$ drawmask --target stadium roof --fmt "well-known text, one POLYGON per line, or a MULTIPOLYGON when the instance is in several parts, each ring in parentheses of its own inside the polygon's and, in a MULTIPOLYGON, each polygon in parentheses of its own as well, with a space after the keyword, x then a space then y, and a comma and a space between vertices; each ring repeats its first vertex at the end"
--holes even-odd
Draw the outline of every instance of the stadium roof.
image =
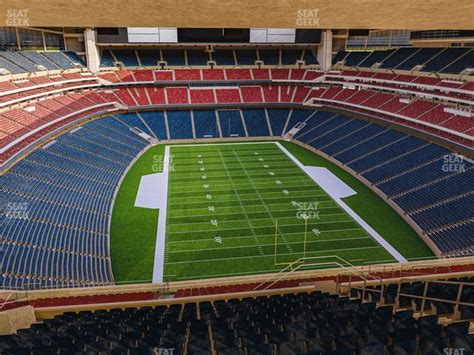
POLYGON ((412 30, 433 29, 473 29, 474 2, 470 0, 458 0, 450 2, 443 0, 329 0, 247 0, 243 1, 225 0, 142 0, 138 1, 122 0, 1 0, 0 5, 0 21, 8 26, 100 27, 175 27, 260 28, 312 28, 335 29, 408 29, 412 30))

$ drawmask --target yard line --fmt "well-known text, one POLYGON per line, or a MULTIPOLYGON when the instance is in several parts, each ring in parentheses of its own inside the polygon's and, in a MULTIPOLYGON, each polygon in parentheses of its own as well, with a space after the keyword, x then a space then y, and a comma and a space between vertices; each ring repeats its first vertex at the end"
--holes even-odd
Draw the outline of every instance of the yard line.
MULTIPOLYGON (((299 183, 298 182, 299 179, 295 180, 291 178, 291 181, 285 183, 285 187, 290 185, 313 187, 317 190, 323 190, 317 186, 315 186, 313 182, 305 184, 302 184, 303 181, 299 183)), ((268 186, 274 186, 275 181, 276 177, 268 175, 268 178, 267 176, 259 178, 259 181, 256 183, 261 185, 265 184, 268 184, 268 186)), ((227 187, 225 186, 230 186, 230 183, 226 183, 216 182, 212 185, 218 187, 222 186, 227 187)), ((247 186, 247 184, 241 183, 235 183, 235 186, 239 187, 243 186, 247 186)), ((199 185, 197 184, 201 185, 201 181, 197 182, 196 181, 193 185, 191 182, 190 186, 199 185)), ((290 176, 286 178, 278 178, 281 180, 287 179, 290 180, 290 176)), ((302 179, 300 180, 310 181, 306 178, 302 179)), ((182 189, 182 187, 177 187, 174 189, 182 189)))
MULTIPOLYGON (((260 269, 255 271, 237 272, 231 273, 209 274, 202 274, 198 276, 184 277, 177 277, 176 280, 185 280, 200 279, 212 277, 234 276, 237 275, 252 275, 266 273, 276 273, 282 270, 284 267, 280 268, 268 269, 260 269)), ((321 262, 322 266, 318 266, 321 267, 327 268, 328 262, 321 262)), ((319 268, 313 265, 312 268, 316 269, 319 268)), ((177 276, 175 275, 165 275, 168 276, 177 276)), ((336 264, 333 265, 336 266, 336 264)), ((304 265, 303 263, 302 266, 304 265)))
MULTIPOLYGON (((239 256, 231 258, 221 258, 207 259, 191 260, 171 262, 167 263, 170 265, 192 263, 210 262, 221 261, 235 260, 239 259, 258 258, 273 258, 273 255, 254 255, 252 256, 239 256)), ((382 246, 379 245, 371 247, 347 248, 333 249, 315 251, 310 253, 339 252, 349 250, 356 250, 379 249, 384 249, 382 246)), ((290 256, 296 254, 302 254, 300 253, 283 253, 278 256, 290 256)), ((390 260, 386 262, 393 262, 393 260, 390 260)))
MULTIPOLYGON (((186 208, 182 209, 176 208, 171 212, 177 212, 173 215, 179 215, 183 212, 189 212, 193 211, 197 213, 206 210, 207 213, 207 207, 198 207, 193 209, 186 208)), ((288 200, 288 202, 269 204, 275 212, 290 210, 288 210, 288 204, 292 203, 288 200)), ((320 201, 318 207, 321 209, 338 208, 334 201, 320 201)), ((253 211, 250 212, 262 212, 263 206, 259 205, 248 205, 247 207, 253 211)), ((226 213, 235 213, 237 206, 221 206, 220 209, 222 210, 229 211, 226 213)))
MULTIPOLYGON (((208 225, 210 221, 205 221, 207 222, 191 222, 187 223, 183 222, 173 223, 168 223, 169 226, 176 225, 188 226, 195 225, 208 225)), ((252 218, 252 222, 253 221, 276 220, 275 219, 267 207, 266 212, 269 214, 270 218, 252 218)), ((246 217, 242 219, 228 220, 223 221, 225 222, 235 222, 246 221, 248 218, 248 214, 244 212, 245 216, 246 217)), ((324 215, 320 215, 320 217, 325 216, 333 216, 346 215, 345 213, 341 212, 342 213, 337 213, 324 215)), ((281 219, 298 218, 295 216, 284 216, 286 217, 281 217, 281 219)))
MULTIPOLYGON (((214 241, 213 237, 208 239, 191 239, 172 241, 171 241, 166 242, 170 244, 178 243, 199 242, 214 241)), ((365 232, 364 228, 358 228, 337 229, 333 230, 321 231, 320 230, 321 234, 329 233, 333 233, 337 232, 338 233, 346 231, 355 231, 357 230, 365 232)), ((233 240, 238 239, 242 239, 253 238, 253 236, 245 235, 241 236, 235 236, 230 238, 233 240)), ((274 234, 264 234, 260 235, 257 235, 258 238, 273 237, 274 237, 274 234)), ((290 232, 286 233, 288 236, 293 235, 300 234, 300 232, 290 232)), ((330 238, 332 239, 320 239, 324 241, 336 240, 340 240, 341 239, 336 239, 330 238)), ((342 239, 346 241, 346 238, 342 239)))
MULTIPOLYGON (((245 167, 242 163, 238 155, 235 151, 235 149, 232 149, 232 151, 243 170, 246 173, 247 177, 255 191, 258 197, 261 201, 268 214, 272 220, 275 220, 272 213, 271 212, 263 199, 261 195, 247 171, 245 167)), ((285 244, 286 249, 291 253, 293 252, 291 245, 288 244, 286 239, 279 226, 277 228, 278 231, 281 236, 281 238, 285 244)))
MULTIPOLYGON (((358 225, 354 220, 350 219, 347 220, 339 221, 322 222, 318 222, 318 226, 320 224, 332 224, 343 223, 352 222, 357 225, 358 225)), ((184 232, 171 232, 167 233, 170 235, 183 234, 188 234, 191 232, 187 231, 182 231, 184 232)), ((240 230, 243 228, 225 228, 227 229, 219 230, 220 232, 225 231, 240 230)), ((297 226, 301 227, 301 224, 284 224, 286 225, 282 225, 282 227, 290 227, 297 226)), ((269 228, 265 226, 261 227, 258 228, 269 228)), ((199 232, 209 232, 205 230, 201 231, 199 232)))
MULTIPOLYGON (((200 166, 200 164, 195 162, 195 159, 183 160, 179 159, 178 162, 173 159, 174 167, 193 167, 200 166)), ((265 163, 281 163, 284 167, 286 166, 290 167, 288 160, 284 159, 269 159, 268 157, 265 159, 263 159, 265 163)), ((206 164, 209 166, 218 168, 223 166, 220 160, 215 160, 208 158, 197 158, 200 159, 206 159, 206 164)), ((262 162, 255 162, 249 159, 243 159, 243 161, 247 162, 251 165, 256 167, 262 162)), ((230 161, 227 166, 228 166, 229 170, 238 165, 230 161)), ((191 171, 191 169, 187 169, 187 171, 191 171)))
MULTIPOLYGON (((234 213, 214 213, 211 215, 215 216, 225 216, 238 215, 241 213, 236 212, 234 213)), ((276 213, 279 212, 293 212, 298 211, 295 208, 291 209, 273 210, 272 212, 276 213)), ((194 214, 190 217, 209 217, 210 215, 211 214, 194 214)), ((337 205, 330 207, 318 207, 318 210, 337 208, 339 209, 337 205)), ((169 217, 170 219, 175 218, 189 218, 189 216, 171 216, 171 212, 169 217)), ((259 211, 253 212, 254 211, 248 213, 263 213, 263 211, 259 211)), ((196 210, 200 210, 198 209, 193 209, 196 210)), ((177 211, 176 209, 173 211, 177 211)))
MULTIPOLYGON (((181 250, 173 251, 168 251, 169 254, 189 253, 199 251, 199 252, 203 251, 226 250, 246 248, 253 248, 253 245, 239 245, 241 246, 222 247, 214 248, 192 249, 181 250)), ((365 236, 367 237, 362 237, 344 238, 344 241, 350 241, 371 240, 375 245, 379 245, 374 239, 369 236, 365 236)), ((311 240, 307 242, 308 244, 330 242, 341 242, 337 239, 318 239, 316 240, 311 240)), ((305 241, 299 241, 295 242, 288 242, 288 244, 296 245, 303 244, 305 241)), ((273 243, 268 244, 260 244, 261 247, 274 247, 273 243)), ((208 239, 208 241, 213 241, 213 239, 208 239)), ((266 235, 267 238, 271 235, 266 235)), ((200 243, 203 240, 199 240, 200 243)), ((261 236, 257 236, 260 238, 261 236)))
MULTIPOLYGON (((202 184, 198 185, 193 186, 184 186, 180 189, 175 189, 174 191, 170 191, 171 195, 186 194, 196 192, 202 192, 202 184)), ((274 182, 276 181, 272 181, 272 184, 260 184, 258 189, 266 190, 265 193, 281 192, 281 185, 274 182)), ((310 186, 304 185, 295 185, 291 187, 293 191, 301 192, 303 191, 307 192, 312 190, 310 186)), ((218 188, 213 184, 212 192, 224 192, 228 191, 231 186, 227 186, 218 188)), ((252 189, 248 186, 243 186, 236 189, 236 192, 240 192, 243 194, 252 189)), ((313 192, 317 192, 322 191, 321 189, 314 189, 313 192)), ((284 184, 285 188, 291 188, 288 185, 284 184)))
POLYGON ((238 193, 235 192, 235 189, 233 180, 228 171, 227 168, 226 164, 223 158, 219 149, 218 148, 218 153, 221 159, 224 166, 226 172, 230 181, 233 186, 234 191, 239 203, 246 218, 246 221, 254 237, 255 242, 257 246, 258 251, 262 256, 264 254, 262 249, 261 248, 260 243, 257 237, 253 226, 247 214, 243 204, 238 193))
MULTIPOLYGON (((327 197, 327 200, 321 200, 325 202, 331 200, 330 197, 325 194, 321 194, 323 195, 319 195, 307 196, 307 198, 323 197, 327 197)), ((264 200, 268 202, 276 200, 277 201, 281 201, 284 199, 282 198, 277 198, 279 197, 271 198, 273 197, 269 197, 264 200)), ((238 202, 239 200, 229 199, 230 200, 226 200, 214 201, 214 203, 219 202, 217 203, 228 202, 238 202)), ((206 202, 198 202, 198 200, 191 200, 193 201, 186 200, 186 203, 191 204, 200 203, 204 204, 206 202)), ((240 201, 245 202, 259 200, 257 199, 239 199, 241 200, 240 201)), ((170 206, 177 205, 182 205, 182 202, 179 202, 175 203, 171 203, 170 206)), ((176 198, 176 197, 173 199, 178 199, 182 197, 180 197, 176 198)), ((291 200, 292 197, 286 197, 291 200)), ((300 196, 297 197, 301 198, 300 196)), ((273 203, 268 203, 271 204, 273 203)))

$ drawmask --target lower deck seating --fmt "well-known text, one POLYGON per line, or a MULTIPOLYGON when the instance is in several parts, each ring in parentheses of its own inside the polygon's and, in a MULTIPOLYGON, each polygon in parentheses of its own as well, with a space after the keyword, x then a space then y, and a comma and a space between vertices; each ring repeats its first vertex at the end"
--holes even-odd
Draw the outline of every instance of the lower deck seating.
POLYGON ((251 137, 261 137, 270 136, 270 132, 269 127, 265 113, 264 109, 244 109, 242 111, 246 127, 248 131, 248 135, 251 137))
POLYGON ((247 137, 246 130, 244 126, 243 118, 240 110, 218 110, 218 114, 222 135, 224 137, 247 137))
POLYGON ((0 177, 2 206, 6 206, 6 213, 2 213, 0 227, 2 253, 0 257, 0 272, 3 276, 1 287, 27 289, 107 285, 113 282, 108 245, 108 227, 111 205, 115 189, 128 165, 148 143, 130 130, 124 123, 111 116, 82 125, 82 127, 60 136, 50 144, 33 152, 0 177))
POLYGON ((220 135, 217 123, 216 110, 193 110, 193 117, 195 129, 196 138, 213 138, 220 137, 220 135))
POLYGON ((169 129, 170 139, 193 139, 193 131, 191 118, 191 114, 189 110, 178 110, 176 111, 167 111, 165 115, 168 125, 169 129))
POLYGON ((423 229, 425 233, 443 253, 450 254, 472 246, 472 183, 474 167, 470 161, 453 155, 449 150, 376 124, 338 114, 307 109, 247 109, 192 110, 173 110, 136 113, 103 118, 85 124, 79 129, 59 136, 53 144, 33 152, 0 178, 3 202, 26 203, 33 219, 15 218, 1 225, 2 245, 8 252, 1 254, 2 280, 4 286, 29 288, 104 284, 111 282, 108 250, 105 246, 108 236, 108 224, 111 197, 116 185, 129 163, 148 143, 135 133, 140 131, 159 140, 176 139, 281 136, 291 132, 297 140, 323 152, 354 170, 383 192, 423 229), (57 268, 57 259, 69 266, 63 271, 57 268), (100 207, 90 205, 95 198, 102 201, 100 207), (61 207, 64 201, 70 204, 67 211, 61 207), (45 216, 45 210, 54 212, 45 216), (55 198, 44 198, 50 194, 55 198))
POLYGON ((447 149, 407 135, 403 133, 344 116, 323 112, 319 112, 306 121, 306 125, 297 133, 294 138, 332 157, 361 175, 384 193, 413 219, 443 253, 449 253, 468 248, 473 245, 474 241, 468 227, 472 225, 472 208, 466 207, 472 204, 471 198, 473 190, 471 181, 474 177, 474 166, 470 160, 452 153, 447 149), (453 229, 459 232, 454 234, 453 229))
POLYGON ((165 120, 165 116, 163 111, 154 111, 152 112, 141 112, 138 114, 150 130, 154 136, 156 138, 160 140, 165 140, 170 139, 167 132, 165 120))

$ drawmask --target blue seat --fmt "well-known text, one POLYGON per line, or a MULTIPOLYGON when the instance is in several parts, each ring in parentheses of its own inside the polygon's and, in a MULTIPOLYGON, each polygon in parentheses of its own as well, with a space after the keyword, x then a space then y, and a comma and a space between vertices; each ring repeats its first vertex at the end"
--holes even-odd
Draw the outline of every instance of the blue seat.
POLYGON ((224 137, 246 137, 246 136, 243 124, 240 110, 218 110, 219 121, 221 128, 223 138, 224 137))

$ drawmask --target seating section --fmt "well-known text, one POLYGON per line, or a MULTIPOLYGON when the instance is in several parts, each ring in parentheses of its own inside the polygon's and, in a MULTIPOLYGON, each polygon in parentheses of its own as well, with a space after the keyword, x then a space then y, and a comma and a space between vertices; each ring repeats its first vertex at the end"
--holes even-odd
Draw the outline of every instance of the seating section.
POLYGON ((220 137, 220 135, 217 123, 216 110, 194 110, 192 111, 195 130, 196 138, 213 138, 220 137))
POLYGON ((220 66, 235 66, 236 64, 236 59, 234 55, 234 50, 230 49, 216 49, 212 54, 212 58, 215 63, 220 66))
POLYGON ((451 114, 445 111, 446 106, 423 100, 403 100, 398 96, 379 93, 372 91, 348 89, 340 87, 338 87, 312 89, 306 98, 311 99, 316 103, 320 101, 327 105, 337 107, 345 107, 352 111, 356 111, 387 119, 437 135, 462 144, 472 148, 473 142, 469 132, 472 128, 472 121, 471 117, 462 116, 461 114, 451 114))
POLYGON ((108 227, 111 206, 115 189, 128 165, 148 143, 132 132, 121 122, 112 117, 107 117, 86 124, 79 128, 64 134, 44 147, 33 152, 0 177, 2 189, 2 206, 6 206, 6 213, 2 214, 0 228, 2 251, 1 260, 2 288, 38 289, 50 287, 69 287, 107 285, 113 282, 108 245, 108 227))
POLYGON ((191 117, 190 111, 186 110, 179 110, 177 111, 167 111, 165 115, 168 123, 169 131, 170 135, 170 139, 193 139, 193 133, 191 117))
MULTIPOLYGON (((100 86, 95 76, 76 73, 63 73, 62 75, 40 76, 5 82, 0 85, 0 107, 7 107, 15 103, 23 103, 23 107, 5 111, 0 114, 0 120, 3 124, 0 130, 0 142, 5 145, 14 142, 18 149, 19 139, 23 140, 31 131, 41 127, 42 133, 47 123, 51 123, 50 131, 72 120, 73 113, 79 111, 82 116, 105 109, 93 108, 88 113, 86 109, 92 105, 109 103, 113 105, 118 103, 128 107, 159 105, 203 104, 262 103, 300 103, 322 100, 325 105, 343 107, 405 124, 468 146, 472 146, 472 123, 470 117, 445 111, 446 106, 425 100, 400 100, 400 96, 368 90, 354 90, 337 86, 327 87, 314 87, 293 83, 287 84, 288 80, 300 80, 315 72, 300 69, 279 68, 275 69, 183 69, 161 71, 148 69, 135 71, 119 70, 102 74, 103 79, 113 83, 122 82, 144 82, 178 80, 176 81, 225 80, 246 81, 241 84, 216 86, 211 84, 204 86, 183 84, 179 86, 116 87, 112 90, 100 86), (71 93, 66 90, 81 88, 85 88, 98 87, 96 92, 87 91, 82 94, 71 93), (28 100, 45 96, 46 100, 25 104, 28 100), (264 84, 251 84, 246 82, 254 80, 266 80, 264 84), (49 98, 50 92, 56 93, 59 91, 64 95, 53 98, 49 98), (271 86, 265 83, 271 79, 275 82, 271 86)), ((380 80, 383 76, 370 73, 371 77, 356 71, 344 71, 340 77, 347 78, 380 80)), ((410 78, 415 86, 425 83, 435 84, 440 90, 447 90, 443 85, 450 83, 438 79, 434 81, 423 77, 410 78)), ((34 137, 21 143, 23 147, 42 135, 35 132, 34 137)), ((394 75, 396 80, 405 80, 407 76, 394 75)), ((340 75, 332 75, 332 81, 340 75)), ((1 156, 2 163, 7 158, 1 156)))
POLYGON ((115 50, 111 51, 113 57, 115 54, 115 57, 119 63, 120 61, 124 66, 129 67, 139 66, 139 65, 136 54, 134 50, 129 50, 125 49, 123 50, 117 49, 113 49, 115 50))
MULTIPOLYGON (((52 52, 20 51, 16 52, 0 51, 0 69, 4 69, 11 74, 17 74, 33 72, 37 72, 45 70, 62 70, 80 68, 85 66, 84 62, 75 54, 71 52, 52 52)), ((0 76, 9 73, 2 73, 0 70, 0 76)))
MULTIPOLYGON (((354 354, 425 354, 442 353, 443 349, 461 349, 470 354, 474 349, 474 336, 469 334, 469 321, 463 321, 444 326, 439 324, 438 314, 416 318, 412 310, 394 311, 393 306, 379 306, 374 302, 322 293, 318 291, 309 293, 279 294, 267 297, 207 301, 199 303, 174 304, 165 306, 75 312, 70 312, 34 325, 13 335, 0 337, 0 351, 8 353, 151 353, 158 349, 179 354, 354 354)), ((430 294, 446 296, 442 291, 453 291, 448 285, 441 287, 435 284, 430 289, 430 294)), ((410 292, 412 288, 418 293, 422 283, 403 287, 403 291, 410 292)), ((444 303, 438 302, 441 317, 444 303)), ((394 288, 389 289, 392 297, 394 288)), ((466 293, 463 300, 470 296, 466 293)))
POLYGON ((78 93, 71 95, 71 97, 58 97, 43 100, 34 105, 23 108, 16 108, 5 111, 0 114, 1 132, 0 141, 5 150, 0 157, 0 165, 19 151, 26 147, 33 142, 47 134, 63 126, 81 118, 112 108, 113 104, 109 103, 94 92, 85 92, 84 94, 78 93))
POLYGON ((163 111, 153 111, 151 112, 141 112, 137 114, 142 120, 152 133, 154 137, 160 140, 165 140, 170 139, 167 132, 165 120, 165 116, 163 111))
POLYGON ((240 110, 218 110, 219 123, 221 128, 222 136, 227 138, 232 137, 247 137, 246 130, 244 127, 243 118, 240 110))
POLYGON ((473 225, 472 216, 472 190, 471 182, 474 178, 474 166, 471 161, 461 156, 457 156, 446 149, 396 131, 348 117, 324 112, 318 112, 307 120, 305 126, 296 134, 294 138, 332 157, 361 175, 385 194, 412 218, 443 253, 455 253, 472 247, 474 241, 470 229, 473 225))
MULTIPOLYGON (((211 50, 177 47, 156 50, 132 49, 104 49, 101 54, 101 67, 115 67, 118 61, 126 67, 135 68, 165 64, 165 68, 107 70, 99 76, 108 82, 122 85, 74 92, 78 85, 101 86, 95 76, 64 72, 7 81, 0 83, 0 107, 7 108, 0 113, 0 144, 5 148, 0 159, 1 164, 38 139, 75 120, 121 105, 128 107, 159 105, 172 105, 179 109, 117 116, 111 120, 123 129, 139 131, 159 140, 178 139, 282 136, 288 134, 308 145, 327 154, 358 173, 383 192, 406 213, 445 254, 458 253, 472 246, 472 216, 468 214, 472 193, 469 182, 472 177, 472 163, 467 160, 455 164, 457 170, 443 171, 449 151, 413 137, 354 118, 311 110, 280 108, 263 109, 258 103, 300 104, 311 102, 331 107, 346 109, 398 123, 471 147, 474 131, 471 117, 448 110, 446 104, 411 95, 433 95, 460 104, 472 99, 473 86, 464 81, 443 79, 432 75, 412 75, 392 73, 379 73, 354 69, 324 74, 322 85, 299 81, 316 79, 324 73, 318 71, 296 68, 297 63, 317 64, 314 54, 310 49, 265 49, 218 48, 211 50), (200 109, 189 111, 181 105, 199 104, 200 109), (211 60, 224 68, 205 68, 211 60), (258 61, 263 62, 264 68, 249 68, 258 61), (256 108, 237 109, 235 104, 243 104, 256 108), (224 104, 216 111, 207 105, 224 104), (340 85, 347 82, 357 84, 355 88, 340 85), (135 82, 149 82, 145 84, 123 85, 135 82), (166 86, 167 81, 180 81, 166 86)), ((403 48, 393 50, 337 53, 333 63, 343 62, 343 67, 406 70, 458 74, 473 66, 474 50, 467 48, 403 48)), ((0 52, 0 67, 13 74, 44 70, 60 71, 78 68, 84 65, 78 56, 69 52, 0 52)), ((102 270, 101 276, 74 276, 74 282, 107 282, 102 270)), ((62 138, 50 148, 60 147, 63 139, 69 146, 75 143, 62 138)), ((24 270, 14 269, 15 275, 21 275, 24 270)))
POLYGON ((331 72, 326 74, 325 79, 325 83, 341 85, 343 83, 351 85, 378 90, 391 91, 396 94, 422 95, 430 99, 433 97, 458 104, 465 105, 472 101, 473 90, 470 83, 457 80, 444 80, 429 76, 401 75, 385 73, 379 73, 368 71, 345 70, 341 72, 331 72))
MULTIPOLYGON (((375 124, 334 113, 300 109, 253 109, 185 110, 181 109, 118 115, 99 119, 61 136, 44 148, 36 150, 14 166, 4 175, 0 177, 3 205, 11 206, 12 211, 3 214, 1 226, 2 246, 7 252, 2 254, 1 268, 3 287, 31 288, 100 285, 112 282, 107 244, 109 211, 115 187, 130 162, 148 143, 137 134, 142 132, 159 140, 176 139, 280 136, 291 132, 296 139, 332 157, 361 175, 396 203, 424 232, 444 254, 455 254, 472 248, 472 182, 474 178, 473 162, 454 155, 444 148, 375 124)), ((76 94, 76 100, 69 101, 67 97, 41 101, 37 110, 25 116, 25 121, 40 116, 44 120, 75 112, 81 100, 99 100, 100 96, 96 97, 76 94)), ((12 123, 18 114, 6 117, 12 123)))
POLYGON ((416 68, 417 71, 428 72, 438 72, 450 74, 459 74, 468 68, 474 69, 474 50, 467 48, 460 48, 452 47, 450 48, 402 48, 394 50, 366 51, 368 52, 359 51, 349 52, 343 51, 338 53, 333 60, 333 65, 342 61, 344 66, 349 67, 364 67, 369 68, 377 64, 377 66, 386 69, 404 70, 408 71, 416 68))
POLYGON ((318 64, 315 54, 311 49, 266 49, 222 48, 218 47, 212 51, 208 51, 204 48, 186 48, 172 49, 168 48, 159 50, 141 49, 106 49, 102 51, 100 67, 113 67, 122 63, 125 67, 148 66, 159 66, 160 62, 164 63, 168 67, 180 67, 191 66, 209 67, 209 62, 212 61, 218 66, 256 66, 257 61, 261 62, 266 66, 295 66, 300 63, 309 66, 313 66, 318 64))
POLYGON ((186 62, 185 51, 181 49, 165 49, 167 50, 162 50, 162 55, 163 61, 167 63, 168 66, 185 66, 186 62))
POLYGON ((267 109, 267 114, 270 124, 271 129, 274 136, 277 136, 282 135, 285 128, 287 124, 291 110, 285 109, 267 109))
POLYGON ((270 136, 270 132, 268 123, 267 118, 263 109, 244 109, 242 111, 246 127, 247 127, 249 137, 263 137, 270 136))

